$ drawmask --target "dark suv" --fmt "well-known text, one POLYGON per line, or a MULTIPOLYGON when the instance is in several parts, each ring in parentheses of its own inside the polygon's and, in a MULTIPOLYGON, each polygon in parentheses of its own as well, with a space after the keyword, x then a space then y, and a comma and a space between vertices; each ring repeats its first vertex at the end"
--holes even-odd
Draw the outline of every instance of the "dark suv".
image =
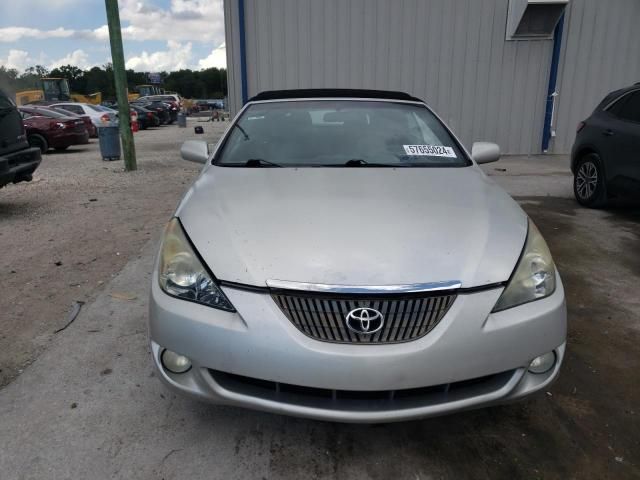
POLYGON ((41 154, 39 149, 30 147, 26 135, 22 119, 13 101, 0 89, 0 188, 10 183, 17 183, 23 181, 31 181, 33 172, 37 169, 41 161, 41 154))
POLYGON ((576 139, 572 150, 571 167, 574 177, 574 194, 579 203, 588 207, 603 207, 612 196, 640 193, 640 83, 630 87, 612 92, 601 102, 589 118, 579 124, 576 139))

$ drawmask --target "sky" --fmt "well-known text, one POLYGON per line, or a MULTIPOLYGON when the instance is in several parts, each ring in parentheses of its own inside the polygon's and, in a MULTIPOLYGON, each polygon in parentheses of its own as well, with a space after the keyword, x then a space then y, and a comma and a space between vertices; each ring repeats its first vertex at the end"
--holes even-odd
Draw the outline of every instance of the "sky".
MULTIPOLYGON (((0 65, 22 71, 27 67, 39 64, 51 69, 57 66, 69 64, 85 69, 111 61, 104 0, 0 0, 0 65)), ((226 67, 223 8, 222 0, 119 0, 120 12, 126 67, 139 71, 172 71, 188 68, 197 70, 212 67, 226 67)))

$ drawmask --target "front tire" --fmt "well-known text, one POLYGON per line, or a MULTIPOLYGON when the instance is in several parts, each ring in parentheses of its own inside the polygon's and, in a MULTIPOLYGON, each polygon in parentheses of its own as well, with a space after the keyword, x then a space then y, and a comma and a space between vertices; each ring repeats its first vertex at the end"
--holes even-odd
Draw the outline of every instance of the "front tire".
POLYGON ((47 140, 42 136, 38 134, 33 134, 28 136, 28 142, 31 147, 35 147, 39 148, 42 154, 45 154, 49 148, 47 140))
POLYGON ((591 208, 600 208, 606 205, 607 201, 606 182, 600 157, 596 154, 587 154, 578 161, 575 170, 573 185, 574 193, 576 200, 582 205, 591 208))

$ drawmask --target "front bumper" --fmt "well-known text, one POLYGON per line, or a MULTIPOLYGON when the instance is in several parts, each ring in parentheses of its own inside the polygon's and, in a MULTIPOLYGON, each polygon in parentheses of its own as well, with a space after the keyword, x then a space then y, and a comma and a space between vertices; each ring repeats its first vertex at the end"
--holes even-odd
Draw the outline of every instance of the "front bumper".
POLYGON ((18 183, 24 181, 30 181, 33 174, 41 162, 41 153, 39 149, 34 147, 30 147, 0 157, 0 187, 12 183, 18 183))
POLYGON ((268 294, 222 288, 239 313, 228 313, 168 296, 153 281, 150 305, 150 334, 154 362, 163 381, 174 389, 202 400, 318 419, 349 422, 384 422, 414 419, 511 401, 545 388, 558 376, 565 350, 566 310, 562 284, 558 276, 557 291, 548 298, 490 315, 502 288, 459 296, 441 322, 426 336, 408 343, 379 345, 352 345, 325 343, 306 337, 288 320, 268 294), (172 374, 162 367, 160 357, 164 348, 189 356, 194 366, 186 374, 172 374), (551 351, 556 352, 556 363, 548 373, 538 375, 527 372, 531 359, 551 351))

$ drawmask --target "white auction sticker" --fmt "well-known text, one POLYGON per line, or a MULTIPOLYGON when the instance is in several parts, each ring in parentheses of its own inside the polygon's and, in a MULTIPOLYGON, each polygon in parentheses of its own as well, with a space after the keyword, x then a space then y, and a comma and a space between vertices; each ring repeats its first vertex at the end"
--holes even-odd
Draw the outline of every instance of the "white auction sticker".
POLYGON ((444 146, 428 145, 404 145, 404 148, 407 155, 412 156, 431 156, 442 157, 457 158, 453 148, 444 146))

